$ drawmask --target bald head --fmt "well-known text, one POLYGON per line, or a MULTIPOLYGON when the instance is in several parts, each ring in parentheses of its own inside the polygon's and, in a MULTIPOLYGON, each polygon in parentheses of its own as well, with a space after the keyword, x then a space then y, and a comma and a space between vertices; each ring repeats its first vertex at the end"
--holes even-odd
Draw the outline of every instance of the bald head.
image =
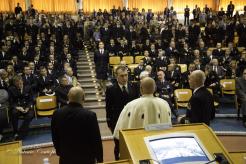
POLYGON ((84 100, 84 95, 85 97, 83 89, 80 87, 72 87, 69 92, 68 94, 68 98, 69 102, 71 102, 83 104, 84 100))
POLYGON ((142 95, 147 94, 153 94, 155 92, 156 86, 155 82, 152 78, 148 77, 145 77, 145 78, 141 80, 140 88, 142 95))
POLYGON ((195 89, 199 87, 203 86, 206 79, 205 73, 203 71, 199 70, 196 70, 192 72, 189 78, 189 80, 190 88, 195 89))

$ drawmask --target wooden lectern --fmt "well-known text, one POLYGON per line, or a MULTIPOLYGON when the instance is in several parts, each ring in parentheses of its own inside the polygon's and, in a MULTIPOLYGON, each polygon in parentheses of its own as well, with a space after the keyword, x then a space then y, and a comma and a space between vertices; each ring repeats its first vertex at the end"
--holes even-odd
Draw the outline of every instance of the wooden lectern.
POLYGON ((203 124, 186 124, 182 125, 176 125, 169 129, 156 131, 144 131, 146 130, 142 128, 140 129, 134 129, 124 130, 120 131, 120 158, 123 159, 128 159, 129 163, 138 164, 139 164, 139 160, 147 159, 151 159, 151 157, 148 149, 145 143, 144 138, 150 136, 158 135, 162 134, 181 133, 194 133, 199 139, 203 145, 207 150, 209 154, 213 156, 214 153, 222 153, 227 159, 229 163, 236 163, 236 162, 232 160, 229 154, 217 137, 214 133, 207 125, 203 124))

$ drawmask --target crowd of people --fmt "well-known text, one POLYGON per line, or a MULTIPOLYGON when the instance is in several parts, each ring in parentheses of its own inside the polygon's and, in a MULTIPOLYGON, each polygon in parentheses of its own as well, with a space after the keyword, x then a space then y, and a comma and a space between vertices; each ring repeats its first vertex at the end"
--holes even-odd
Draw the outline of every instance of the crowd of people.
MULTIPOLYGON (((173 90, 180 88, 189 88, 196 89, 204 86, 212 89, 215 99, 219 99, 221 86, 219 80, 224 78, 233 79, 241 76, 246 66, 246 20, 246 6, 243 14, 234 11, 234 5, 230 3, 226 12, 222 9, 216 12, 206 6, 201 10, 197 5, 193 10, 193 19, 190 20, 190 10, 188 6, 184 9, 184 23, 177 19, 177 13, 173 7, 165 9, 163 13, 154 14, 151 9, 145 10, 118 8, 113 7, 110 11, 104 10, 95 11, 87 15, 81 11, 74 17, 68 14, 47 14, 37 12, 32 6, 24 13, 18 4, 14 13, 0 13, 0 38, 1 42, 0 63, 0 74, 1 108, 0 140, 2 136, 2 131, 6 124, 7 108, 9 109, 9 114, 13 127, 14 139, 23 139, 27 134, 30 122, 34 116, 33 108, 36 96, 49 95, 56 95, 61 106, 74 105, 79 108, 81 102, 72 95, 70 101, 67 96, 72 87, 81 86, 76 78, 77 72, 78 50, 83 49, 84 42, 89 43, 91 50, 95 49, 94 59, 97 77, 100 87, 106 96, 106 102, 107 122, 110 129, 118 138, 118 134, 115 128, 120 114, 126 104, 142 95, 154 95, 161 98, 155 101, 165 100, 164 106, 169 106, 165 112, 170 114, 167 118, 158 117, 171 122, 170 109, 177 118, 178 114, 175 108, 173 90), (121 57, 128 56, 144 56, 134 71, 128 69, 125 62, 121 61, 120 65, 115 71, 116 75, 110 73, 115 70, 109 66, 109 59, 112 55, 121 57), (199 85, 190 86, 189 76, 194 72, 197 76, 201 76, 199 85), (112 76, 113 85, 106 88, 106 82, 112 76), (186 64, 188 69, 184 73, 178 64, 186 64), (22 126, 18 127, 18 120, 20 116, 24 119, 22 126), (198 69, 206 73, 197 72, 198 69), (147 75, 148 79, 144 80, 147 75)), ((209 124, 209 120, 214 117, 210 114, 205 120, 192 117, 191 122, 203 122, 209 124)), ((145 99, 137 99, 135 103, 131 103, 126 107, 137 104, 145 99)), ((114 158, 118 159, 119 151, 116 146, 114 158)), ((75 88, 73 92, 83 94, 79 88, 75 88)), ((244 123, 246 122, 246 115, 244 115, 244 123)), ((55 145, 58 150, 60 145, 55 145)), ((55 134, 53 139, 57 141, 55 134)), ((101 155, 98 160, 102 161, 101 155)), ((202 92, 207 96, 207 92, 202 92)), ((188 116, 193 114, 188 112, 188 116)), ((125 117, 134 118, 126 115, 125 117)))
POLYGON ((77 70, 78 50, 82 50, 83 46, 82 30, 78 23, 73 20, 70 15, 41 14, 31 7, 29 11, 23 13, 18 4, 14 13, 0 13, 0 44, 1 48, 0 53, 0 89, 8 92, 7 96, 8 104, 2 105, 5 102, 1 102, 1 108, 3 108, 1 116, 1 120, 0 139, 2 139, 2 135, 3 127, 6 127, 6 120, 8 120, 12 123, 14 132, 14 139, 23 139, 27 134, 29 125, 34 116, 33 106, 34 106, 36 97, 46 95, 56 95, 58 103, 61 107, 68 104, 67 95, 71 87, 80 85, 77 79, 77 70), (18 127, 18 121, 20 118, 25 119, 19 129, 18 127))

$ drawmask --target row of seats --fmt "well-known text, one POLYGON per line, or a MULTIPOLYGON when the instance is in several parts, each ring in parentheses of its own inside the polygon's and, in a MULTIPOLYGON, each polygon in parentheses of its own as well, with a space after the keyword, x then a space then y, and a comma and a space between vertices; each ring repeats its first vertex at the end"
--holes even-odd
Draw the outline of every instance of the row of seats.
MULTIPOLYGON (((131 73, 133 73, 135 68, 136 68, 141 61, 144 57, 145 56, 138 56, 132 57, 134 56, 125 56, 121 58, 122 57, 116 56, 112 56, 110 57, 109 58, 109 65, 113 67, 113 71, 114 73, 116 69, 119 65, 121 61, 125 61, 125 62, 130 70, 131 70, 131 73)), ((187 64, 177 64, 179 65, 181 69, 181 73, 183 73, 187 71, 187 66, 188 68, 187 64)))
MULTIPOLYGON (((36 117, 47 117, 52 116, 55 110, 58 109, 59 105, 57 104, 57 100, 56 96, 40 96, 36 98, 36 101, 34 106, 34 110, 36 119, 38 118, 36 117)), ((7 109, 7 113, 8 123, 9 121, 9 113, 7 109)))

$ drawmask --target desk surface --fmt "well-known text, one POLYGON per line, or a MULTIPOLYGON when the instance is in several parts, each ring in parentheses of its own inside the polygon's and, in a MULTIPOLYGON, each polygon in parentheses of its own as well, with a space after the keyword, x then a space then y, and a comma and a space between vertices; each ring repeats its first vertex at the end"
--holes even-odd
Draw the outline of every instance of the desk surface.
POLYGON ((144 137, 163 134, 178 133, 195 133, 198 137, 207 150, 211 155, 218 152, 222 153, 226 156, 230 163, 233 163, 229 155, 229 154, 213 132, 209 127, 203 124, 191 124, 189 125, 182 125, 174 126, 173 128, 164 130, 156 131, 146 131, 143 129, 136 129, 122 130, 120 134, 120 147, 121 159, 132 159, 133 163, 138 163, 139 160, 151 158, 148 150, 144 141, 144 137))
POLYGON ((243 152, 231 152, 229 153, 231 157, 231 159, 235 162, 233 163, 240 164, 246 164, 246 151, 241 151, 243 152))

